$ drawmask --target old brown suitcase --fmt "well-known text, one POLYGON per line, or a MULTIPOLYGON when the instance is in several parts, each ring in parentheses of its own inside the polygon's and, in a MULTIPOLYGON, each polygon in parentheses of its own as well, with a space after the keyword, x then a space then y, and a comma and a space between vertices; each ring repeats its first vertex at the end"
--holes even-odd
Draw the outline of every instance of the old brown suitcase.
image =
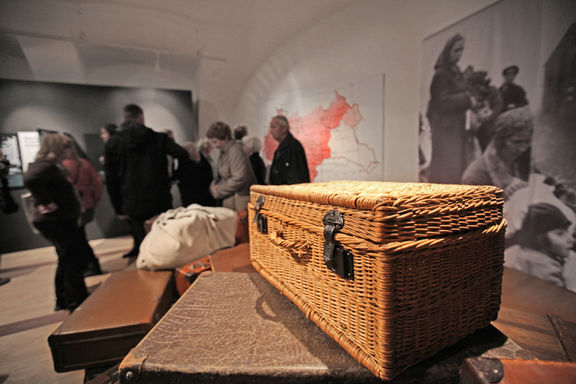
POLYGON ((114 273, 94 292, 49 336, 48 341, 51 349, 55 371, 60 372, 110 365, 121 360, 148 332, 170 307, 173 294, 172 273, 167 271, 154 272, 139 270, 114 273))
MULTIPOLYGON (((316 326, 292 303, 256 273, 243 273, 205 272, 201 275, 155 327, 122 361, 119 372, 121 382, 145 384, 150 383, 334 383, 381 383, 369 371, 358 363, 316 326)), ((467 338, 455 346, 412 368, 397 378, 393 383, 445 383, 457 381, 459 368, 466 357, 484 355, 503 358, 514 358, 529 355, 491 326, 467 338)))
POLYGON ((196 260, 181 267, 176 269, 174 273, 175 279, 176 289, 179 295, 181 295, 185 292, 201 273, 211 270, 211 264, 209 256, 196 260))
POLYGON ((250 262, 249 243, 243 243, 234 247, 221 250, 209 256, 213 272, 256 272, 250 262))
POLYGON ((561 384, 572 384, 576 383, 576 363, 568 362, 555 362, 535 360, 516 360, 488 358, 467 358, 461 368, 461 384, 542 384, 546 383, 561 384))
POLYGON ((243 243, 233 247, 220 250, 209 256, 195 261, 175 270, 175 279, 177 292, 182 296, 185 292, 201 273, 208 271, 223 272, 256 272, 250 262, 249 243, 243 243))
POLYGON ((379 378, 389 380, 410 366, 431 356, 494 320, 499 310, 503 266, 504 232, 506 223, 502 216, 503 198, 501 189, 489 186, 444 185, 436 184, 337 181, 283 186, 267 186, 255 185, 251 187, 250 220, 250 242, 251 260, 256 270, 291 300, 324 331, 379 378))

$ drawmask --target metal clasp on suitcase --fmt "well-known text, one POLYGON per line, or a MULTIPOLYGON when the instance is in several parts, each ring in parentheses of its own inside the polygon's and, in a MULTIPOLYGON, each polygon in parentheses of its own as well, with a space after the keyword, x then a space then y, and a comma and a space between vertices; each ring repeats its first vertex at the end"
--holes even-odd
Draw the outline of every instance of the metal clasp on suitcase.
POLYGON ((344 249, 338 242, 334 240, 334 235, 344 227, 344 218, 342 214, 335 210, 331 210, 325 215, 323 220, 324 228, 324 237, 325 239, 323 257, 326 266, 338 275, 347 279, 353 279, 353 257, 352 253, 344 249))
POLYGON ((257 229, 260 233, 264 234, 268 234, 268 229, 267 218, 260 212, 265 202, 265 197, 261 195, 262 196, 259 196, 254 207, 255 212, 255 216, 254 217, 253 222, 257 224, 257 229))

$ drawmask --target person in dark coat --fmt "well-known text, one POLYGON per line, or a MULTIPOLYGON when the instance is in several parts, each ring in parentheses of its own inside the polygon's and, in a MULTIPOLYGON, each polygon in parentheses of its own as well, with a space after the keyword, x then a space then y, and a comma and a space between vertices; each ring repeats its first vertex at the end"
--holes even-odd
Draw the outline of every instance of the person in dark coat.
POLYGON ((432 148, 429 176, 429 182, 447 183, 454 184, 459 183, 468 161, 466 123, 466 111, 475 105, 475 100, 467 89, 465 79, 458 65, 464 49, 464 36, 457 34, 448 40, 435 65, 435 71, 430 89, 430 99, 427 112, 431 130, 432 148))
MULTIPOLYGON (((109 124, 106 124, 100 128, 100 137, 103 143, 106 144, 110 138, 118 133, 118 129, 117 125, 112 123, 107 123, 109 124)), ((105 159, 103 153, 99 158, 99 162, 103 165, 105 163, 105 159)))
POLYGON ((265 184, 266 172, 266 167, 264 162, 260 154, 262 148, 262 144, 259 138, 254 136, 246 136, 242 138, 243 147, 245 152, 249 158, 258 184, 263 185, 265 184))
POLYGON ((189 161, 188 152, 172 140, 164 133, 156 132, 144 125, 144 115, 142 110, 138 105, 130 104, 124 108, 125 121, 122 125, 122 131, 110 138, 106 145, 105 152, 105 172, 108 191, 112 205, 119 218, 130 221, 134 243, 133 249, 123 257, 134 257, 138 255, 140 244, 145 236, 144 221, 172 208, 171 182, 168 172, 167 154, 179 160, 179 165, 189 161))
POLYGON ((178 184, 183 206, 185 207, 195 203, 205 206, 217 206, 217 202, 212 196, 209 189, 213 178, 213 173, 211 165, 204 155, 198 149, 195 143, 191 142, 187 142, 182 145, 188 152, 190 157, 190 161, 180 165, 175 172, 175 176, 178 180, 178 184))
POLYGON ((519 72, 519 66, 513 65, 504 69, 502 73, 505 81, 499 90, 503 101, 504 111, 525 106, 528 105, 528 101, 526 97, 526 92, 522 87, 514 83, 514 81, 519 72))
POLYGON ((277 115, 270 121, 269 131, 272 137, 280 143, 274 154, 270 175, 270 184, 275 185, 305 183, 310 182, 309 170, 305 152, 302 145, 290 132, 288 120, 283 115, 277 115))
POLYGON ((58 263, 55 278, 56 310, 66 309, 72 311, 81 304, 88 294, 83 275, 87 260, 86 249, 90 247, 81 231, 78 222, 80 211, 80 205, 73 186, 66 178, 65 170, 60 163, 63 159, 67 144, 71 149, 71 141, 65 136, 58 134, 47 134, 43 139, 35 162, 30 165, 24 176, 24 185, 30 192, 34 200, 35 211, 32 221, 35 228, 55 247, 58 257, 58 263))

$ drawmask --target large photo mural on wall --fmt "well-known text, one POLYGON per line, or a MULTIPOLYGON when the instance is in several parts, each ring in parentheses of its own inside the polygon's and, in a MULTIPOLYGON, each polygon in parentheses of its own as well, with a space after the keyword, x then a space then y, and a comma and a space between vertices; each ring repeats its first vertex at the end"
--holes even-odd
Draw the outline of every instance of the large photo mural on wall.
POLYGON ((504 190, 504 214, 508 222, 506 238, 505 265, 528 273, 561 287, 576 291, 576 49, 576 3, 567 1, 521 0, 503 0, 425 39, 423 43, 423 58, 419 136, 420 180, 428 182, 498 186, 504 190))

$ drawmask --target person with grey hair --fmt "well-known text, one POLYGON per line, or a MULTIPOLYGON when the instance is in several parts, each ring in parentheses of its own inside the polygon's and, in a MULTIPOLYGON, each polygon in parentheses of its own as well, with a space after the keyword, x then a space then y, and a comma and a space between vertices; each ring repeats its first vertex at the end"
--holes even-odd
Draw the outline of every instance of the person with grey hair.
POLYGON ((226 124, 222 122, 216 122, 211 125, 206 135, 213 147, 220 150, 220 155, 217 170, 217 174, 215 179, 210 187, 210 191, 213 197, 217 200, 222 200, 222 206, 239 211, 246 211, 250 192, 250 186, 256 183, 256 179, 248 158, 239 143, 232 139, 230 127, 226 124))
POLYGON ((305 151, 301 143, 291 134, 289 123, 285 116, 281 115, 277 115, 271 119, 269 130, 270 135, 280 143, 274 154, 274 158, 271 166, 270 179, 270 184, 275 185, 305 183, 310 182, 310 178, 305 151))
POLYGON ((245 152, 249 158, 255 175, 257 180, 258 184, 265 185, 266 167, 262 158, 259 153, 262 148, 262 144, 259 138, 254 136, 246 136, 242 138, 243 147, 245 152))
POLYGON ((530 170, 531 141, 533 129, 533 122, 528 106, 521 108, 516 108, 499 115, 495 122, 495 133, 490 143, 482 155, 468 166, 462 177, 462 183, 473 185, 493 185, 503 189, 506 200, 517 190, 527 186, 530 170))
POLYGON ((183 206, 186 207, 192 204, 199 204, 203 206, 217 206, 217 203, 210 193, 210 186, 213 180, 212 168, 206 158, 197 148, 196 144, 192 142, 186 142, 181 146, 186 149, 190 156, 190 161, 182 164, 175 172, 175 178, 179 180, 178 186, 182 201, 183 206))

